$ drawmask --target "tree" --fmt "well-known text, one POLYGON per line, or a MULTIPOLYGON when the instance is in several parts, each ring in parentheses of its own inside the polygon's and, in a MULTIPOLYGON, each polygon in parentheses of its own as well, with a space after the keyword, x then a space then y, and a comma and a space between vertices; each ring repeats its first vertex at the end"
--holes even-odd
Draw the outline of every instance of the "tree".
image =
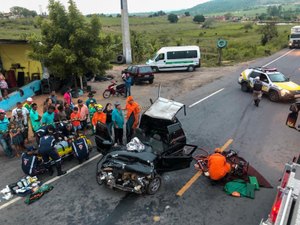
POLYGON ((189 13, 188 11, 184 13, 186 17, 189 17, 190 15, 190 11, 189 13))
POLYGON ((201 23, 205 21, 205 17, 202 15, 196 15, 193 19, 193 21, 197 23, 201 23))
POLYGON ((265 45, 274 38, 278 36, 278 31, 276 26, 275 23, 269 23, 266 25, 262 26, 259 30, 259 31, 262 35, 261 40, 262 45, 265 45))
POLYGON ((37 16, 37 12, 33 10, 29 10, 25 8, 17 6, 15 6, 11 8, 10 7, 10 11, 13 15, 17 16, 28 17, 33 17, 37 16))
POLYGON ((172 23, 177 23, 178 21, 179 20, 177 15, 175 14, 169 14, 168 17, 169 22, 172 23))
MULTIPOLYGON (((49 12, 49 17, 41 22, 41 36, 32 36, 29 40, 33 49, 28 55, 32 58, 41 61, 49 70, 50 73, 65 80, 68 76, 79 77, 89 71, 94 73, 103 74, 110 66, 109 62, 112 55, 110 49, 111 40, 110 36, 105 36, 99 32, 101 32, 101 25, 97 17, 93 16, 89 23, 84 17, 77 8, 73 0, 69 0, 68 4, 70 4, 67 11, 60 2, 53 0, 49 0, 49 4, 48 8, 49 12)), ((75 88, 77 84, 75 78, 75 88)))

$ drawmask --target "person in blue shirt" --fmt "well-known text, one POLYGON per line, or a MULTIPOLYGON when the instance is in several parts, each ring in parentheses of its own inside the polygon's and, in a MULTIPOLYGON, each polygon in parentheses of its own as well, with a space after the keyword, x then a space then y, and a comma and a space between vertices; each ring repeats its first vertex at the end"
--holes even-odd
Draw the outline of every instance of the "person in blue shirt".
POLYGON ((125 97, 131 96, 131 91, 132 81, 132 77, 128 74, 126 74, 125 79, 125 86, 126 90, 125 91, 125 97))
POLYGON ((42 125, 53 125, 55 127, 54 119, 55 117, 55 112, 54 114, 55 107, 52 105, 51 104, 48 108, 48 110, 43 114, 41 122, 42 125))
POLYGON ((5 111, 1 109, 0 110, 0 145, 1 145, 6 156, 10 158, 14 157, 12 148, 10 144, 10 138, 8 130, 9 124, 10 123, 8 119, 5 114, 5 111))
POLYGON ((115 108, 112 112, 112 119, 114 128, 115 136, 115 143, 118 145, 122 145, 123 143, 123 134, 124 118, 121 106, 122 105, 118 102, 115 103, 115 108))

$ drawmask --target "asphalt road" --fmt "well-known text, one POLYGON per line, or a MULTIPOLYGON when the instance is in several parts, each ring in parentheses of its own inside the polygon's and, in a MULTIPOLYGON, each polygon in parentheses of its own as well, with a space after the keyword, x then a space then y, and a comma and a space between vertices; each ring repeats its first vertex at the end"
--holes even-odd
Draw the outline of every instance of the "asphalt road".
MULTIPOLYGON (((95 172, 98 158, 53 182, 54 189, 40 200, 29 206, 25 205, 22 199, 0 210, 0 224, 12 225, 21 224, 99 224, 103 225, 118 224, 153 224, 153 217, 157 215, 160 221, 154 223, 159 224, 240 225, 258 225, 262 217, 267 217, 272 205, 276 189, 262 189, 256 193, 255 200, 229 197, 223 191, 221 186, 214 186, 204 177, 200 177, 182 197, 177 197, 176 193, 195 173, 193 167, 184 170, 163 174, 163 184, 159 192, 154 196, 127 194, 123 192, 110 190, 103 186, 98 186, 95 180, 95 172)), ((187 110, 187 117, 180 113, 178 116, 182 123, 187 135, 189 142, 212 151, 216 147, 222 146, 229 138, 233 138, 234 142, 231 148, 235 149, 268 179, 274 187, 278 184, 278 180, 285 163, 295 155, 299 154, 298 146, 299 134, 285 126, 286 119, 290 103, 272 103, 265 97, 257 109, 252 103, 252 98, 250 93, 241 92, 237 79, 240 73, 245 68, 241 68, 235 72, 176 99, 183 102, 188 106, 223 88, 224 90, 187 110)), ((268 66, 276 67, 293 80, 300 83, 300 73, 299 66, 300 50, 296 50, 268 66)), ((12 182, 22 175, 18 161, 0 158, 0 188, 12 182)), ((268 63, 289 51, 284 50, 276 54, 253 62, 250 66, 261 66, 268 63)), ((64 168, 70 168, 76 166, 76 161, 64 163, 64 168)))

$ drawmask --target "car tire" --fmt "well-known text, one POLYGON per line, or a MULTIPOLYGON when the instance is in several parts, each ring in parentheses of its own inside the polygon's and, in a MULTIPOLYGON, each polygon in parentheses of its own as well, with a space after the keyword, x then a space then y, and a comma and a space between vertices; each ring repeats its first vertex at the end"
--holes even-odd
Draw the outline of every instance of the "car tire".
POLYGON ((154 80, 155 79, 151 79, 150 81, 149 79, 149 84, 153 84, 154 80))
POLYGON ((247 82, 242 82, 241 86, 241 90, 244 92, 248 92, 249 90, 249 88, 247 82))
POLYGON ((279 101, 279 95, 277 91, 272 90, 271 92, 270 90, 269 97, 270 101, 275 102, 279 101))
POLYGON ((158 67, 152 67, 153 74, 154 73, 160 72, 159 71, 158 67))
POLYGON ((147 194, 152 195, 156 193, 157 193, 157 192, 160 188, 161 184, 162 180, 161 182, 161 177, 157 175, 152 179, 151 179, 148 185, 147 186, 147 194))
POLYGON ((103 93, 103 98, 107 99, 111 96, 111 92, 109 90, 105 90, 103 93))
POLYGON ((194 70, 194 66, 188 66, 187 71, 189 72, 193 72, 194 70))

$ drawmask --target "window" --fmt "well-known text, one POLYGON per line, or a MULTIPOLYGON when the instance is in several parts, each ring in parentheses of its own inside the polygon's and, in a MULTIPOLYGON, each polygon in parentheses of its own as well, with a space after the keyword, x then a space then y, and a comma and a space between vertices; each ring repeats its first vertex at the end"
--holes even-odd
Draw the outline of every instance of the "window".
POLYGON ((269 81, 266 75, 265 74, 261 74, 260 77, 260 79, 262 82, 269 83, 269 81))
POLYGON ((252 78, 260 77, 261 73, 256 71, 253 71, 249 76, 252 78))
POLYGON ((146 66, 144 67, 140 67, 139 70, 140 73, 152 73, 152 68, 150 66, 146 66))
POLYGON ((197 51, 195 50, 191 50, 189 51, 177 51, 167 52, 167 59, 182 59, 193 58, 197 58, 197 51))
POLYGON ((137 69, 139 68, 135 67, 132 67, 131 73, 132 71, 133 74, 137 73, 137 69))
POLYGON ((291 38, 300 38, 300 34, 291 34, 291 38))
POLYGON ((166 54, 163 53, 159 54, 155 61, 165 60, 163 59, 165 59, 165 55, 166 54))
POLYGON ((276 73, 269 74, 269 77, 272 82, 286 82, 290 80, 282 74, 283 73, 278 72, 276 73))

